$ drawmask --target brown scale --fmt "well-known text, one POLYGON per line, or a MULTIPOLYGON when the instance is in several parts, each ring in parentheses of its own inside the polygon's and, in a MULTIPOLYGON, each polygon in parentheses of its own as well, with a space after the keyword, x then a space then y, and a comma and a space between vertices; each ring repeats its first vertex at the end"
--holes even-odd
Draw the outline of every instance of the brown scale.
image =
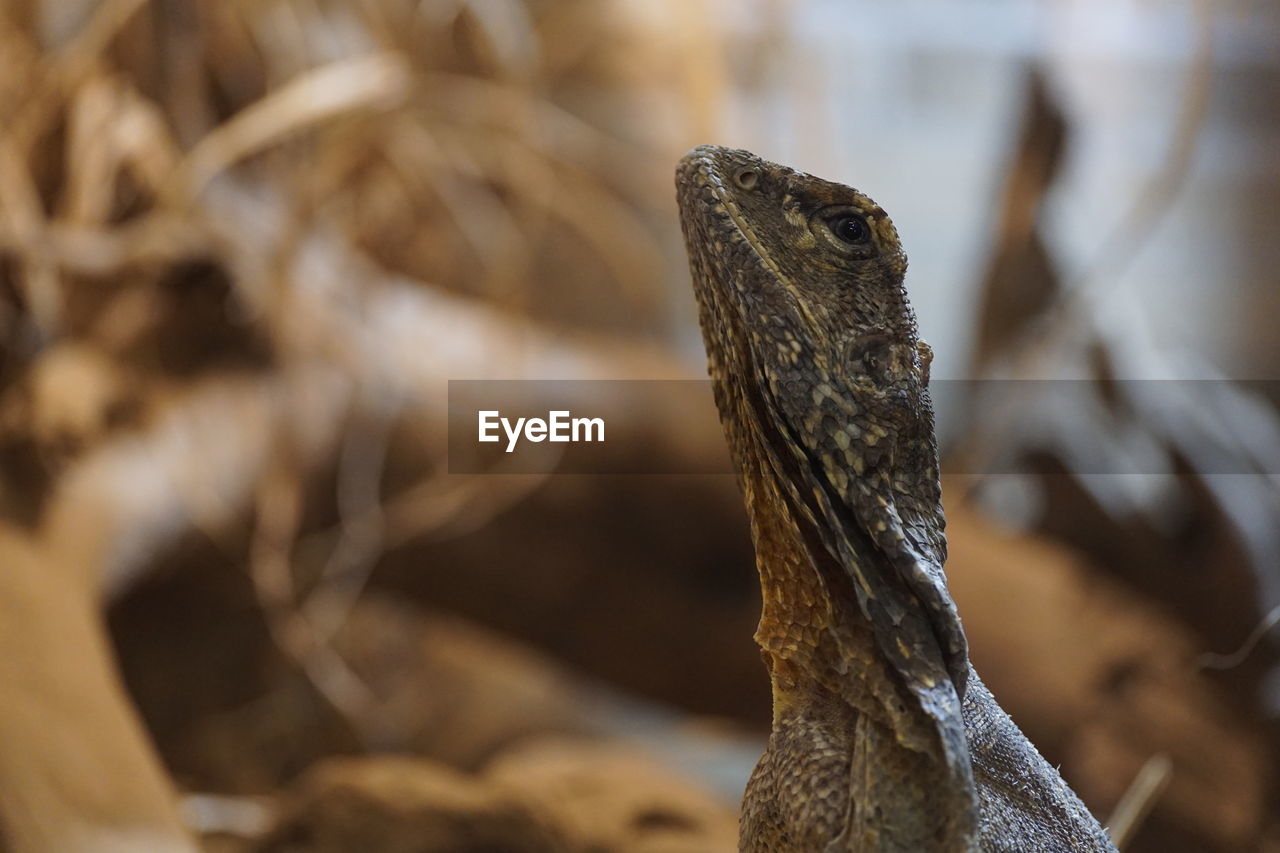
POLYGON ((881 207, 854 190, 764 161, 746 152, 703 146, 684 157, 676 174, 679 203, 717 405, 738 470, 754 537, 763 603, 757 637, 773 687, 773 733, 743 797, 741 849, 750 853, 941 851, 1114 851, 1104 831, 1008 718, 969 666, 964 635, 942 573, 946 552, 928 374, 931 352, 920 340, 903 284, 907 262, 892 224, 881 207))

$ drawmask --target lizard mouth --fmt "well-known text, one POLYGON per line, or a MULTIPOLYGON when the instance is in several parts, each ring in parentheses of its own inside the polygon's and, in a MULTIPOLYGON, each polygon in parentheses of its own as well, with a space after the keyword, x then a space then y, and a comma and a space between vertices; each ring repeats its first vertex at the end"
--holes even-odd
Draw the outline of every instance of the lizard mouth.
MULTIPOLYGON (((692 218, 705 230, 728 241, 740 241, 747 246, 751 254, 782 290, 794 295, 793 283, 772 258, 772 254, 747 221, 726 182, 726 175, 748 168, 756 175, 765 170, 765 165, 751 152, 703 144, 693 149, 682 158, 677 170, 678 202, 685 228, 689 230, 695 223, 687 221, 692 218)), ((813 325, 814 319, 803 300, 792 298, 793 307, 805 322, 813 325)))
POLYGON ((693 148, 680 162, 678 169, 678 185, 681 190, 680 206, 682 211, 697 209, 714 213, 727 225, 731 223, 733 228, 780 281, 785 281, 785 277, 773 262, 767 250, 746 221, 726 186, 722 162, 732 156, 749 157, 747 152, 707 145, 693 148), (704 193, 701 199, 688 198, 689 193, 704 193))
POLYGON ((680 190, 680 206, 682 211, 696 210, 713 212, 726 222, 731 222, 749 241, 759 254, 759 243, 742 216, 726 185, 724 161, 736 155, 741 158, 750 156, 746 152, 706 145, 693 148, 681 159, 677 172, 677 183, 680 190), (702 198, 691 198, 694 193, 700 193, 702 198))
MULTIPOLYGON (((784 284, 786 279, 771 258, 769 253, 745 219, 725 182, 732 165, 759 167, 748 152, 703 144, 693 149, 682 158, 677 169, 678 201, 682 222, 686 231, 701 231, 709 238, 691 241, 707 265, 716 268, 720 256, 727 254, 731 241, 743 244, 751 257, 765 268, 776 281, 784 284), (734 159, 747 162, 730 163, 734 159)), ((742 314, 742 300, 732 291, 733 285, 720 275, 694 278, 694 285, 702 300, 715 305, 719 316, 734 318, 736 346, 729 354, 742 360, 747 375, 757 375, 757 358, 746 332, 747 320, 742 314)), ((748 402, 762 416, 768 415, 758 399, 748 402)))

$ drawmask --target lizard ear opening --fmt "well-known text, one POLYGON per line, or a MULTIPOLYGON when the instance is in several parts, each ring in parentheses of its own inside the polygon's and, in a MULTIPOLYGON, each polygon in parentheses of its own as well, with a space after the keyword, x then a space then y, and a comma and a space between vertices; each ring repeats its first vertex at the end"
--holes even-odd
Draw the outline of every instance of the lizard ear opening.
POLYGON ((745 169, 737 172, 734 176, 734 181, 737 186, 744 190, 751 190, 758 184, 758 176, 757 172, 751 169, 745 169))

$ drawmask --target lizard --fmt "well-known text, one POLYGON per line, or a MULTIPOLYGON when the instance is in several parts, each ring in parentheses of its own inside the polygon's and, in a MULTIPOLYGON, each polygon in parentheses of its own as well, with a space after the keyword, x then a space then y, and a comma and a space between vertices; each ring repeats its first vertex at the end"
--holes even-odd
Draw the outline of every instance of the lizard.
POLYGON ((676 172, 677 198, 714 394, 749 516, 763 601, 756 636, 772 686, 772 731, 746 788, 739 822, 742 853, 1056 853, 1116 850, 1104 829, 998 704, 969 663, 966 637, 945 580, 946 541, 937 445, 928 387, 932 350, 921 340, 904 285, 907 260, 895 228, 883 209, 863 193, 762 159, 746 151, 701 145, 682 158, 676 172))

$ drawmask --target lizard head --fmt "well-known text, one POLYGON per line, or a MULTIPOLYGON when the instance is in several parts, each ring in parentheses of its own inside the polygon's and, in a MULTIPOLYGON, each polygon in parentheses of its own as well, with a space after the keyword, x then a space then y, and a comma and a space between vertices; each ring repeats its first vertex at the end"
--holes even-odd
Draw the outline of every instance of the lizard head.
POLYGON ((917 337, 916 321, 903 287, 907 261, 892 221, 881 207, 858 190, 771 163, 745 151, 703 145, 686 154, 678 169, 679 202, 693 264, 708 272, 694 277, 703 305, 714 299, 729 301, 714 312, 718 316, 728 308, 744 317, 738 328, 712 329, 723 345, 722 359, 749 350, 756 370, 780 378, 802 372, 845 387, 850 394, 873 397, 894 396, 907 406, 874 406, 887 416, 899 412, 920 413, 920 394, 927 383, 931 352, 917 337), (724 338, 755 335, 750 344, 734 346, 724 338), (725 292, 716 296, 703 292, 713 280, 725 292))

